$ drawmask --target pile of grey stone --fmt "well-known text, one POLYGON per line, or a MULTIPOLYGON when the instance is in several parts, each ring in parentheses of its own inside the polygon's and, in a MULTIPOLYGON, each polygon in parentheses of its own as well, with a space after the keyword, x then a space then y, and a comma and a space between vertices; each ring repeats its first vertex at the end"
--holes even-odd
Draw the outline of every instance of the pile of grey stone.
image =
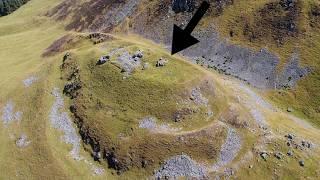
POLYGON ((155 173, 155 177, 158 179, 167 178, 173 178, 175 179, 179 177, 186 177, 199 178, 203 178, 206 176, 206 172, 205 168, 193 161, 189 156, 185 155, 177 155, 167 160, 159 170, 155 173))
POLYGON ((53 127, 63 132, 64 135, 60 138, 66 143, 71 144, 73 147, 70 153, 72 157, 76 160, 80 160, 80 148, 81 140, 77 133, 77 132, 73 125, 72 120, 64 108, 64 100, 58 88, 54 88, 52 92, 52 94, 55 98, 55 100, 52 106, 51 111, 49 116, 51 124, 53 127))
POLYGON ((240 137, 236 131, 237 130, 231 129, 233 128, 228 128, 227 138, 226 138, 225 142, 222 146, 220 151, 220 155, 219 156, 218 161, 213 167, 214 170, 218 170, 219 168, 224 166, 232 162, 237 155, 239 151, 241 148, 241 141, 240 137))
POLYGON ((141 67, 142 60, 143 56, 143 52, 140 50, 139 50, 132 55, 128 54, 130 53, 126 51, 119 56, 117 60, 117 61, 120 66, 122 72, 125 73, 130 74, 134 72, 137 68, 141 67))
POLYGON ((28 146, 31 142, 32 141, 28 141, 28 139, 26 135, 24 134, 23 134, 17 139, 16 144, 16 146, 20 148, 24 148, 28 146))
POLYGON ((294 134, 290 134, 290 133, 286 135, 285 135, 287 142, 287 146, 296 148, 297 149, 303 150, 306 149, 311 149, 313 147, 313 143, 309 141, 302 139, 299 140, 294 134), (301 142, 296 142, 299 141, 301 142))
POLYGON ((161 67, 165 66, 168 62, 167 60, 161 57, 156 63, 156 67, 161 67))
POLYGON ((19 111, 15 112, 14 109, 14 103, 11 101, 9 101, 5 106, 3 109, 2 120, 3 120, 3 124, 6 126, 12 122, 14 121, 18 121, 19 122, 21 120, 22 116, 22 112, 19 111))
POLYGON ((195 103, 199 105, 203 105, 207 106, 209 101, 208 100, 208 99, 203 96, 201 92, 201 89, 198 87, 192 89, 190 99, 195 103))

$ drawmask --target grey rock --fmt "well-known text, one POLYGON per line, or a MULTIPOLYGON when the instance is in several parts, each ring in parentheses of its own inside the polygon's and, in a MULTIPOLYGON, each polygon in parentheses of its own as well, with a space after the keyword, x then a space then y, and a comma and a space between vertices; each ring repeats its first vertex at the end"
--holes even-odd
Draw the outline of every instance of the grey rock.
POLYGON ((207 113, 206 113, 208 117, 212 117, 213 116, 213 112, 210 110, 209 109, 207 113))
POLYGON ((140 120, 139 127, 139 128, 148 129, 155 129, 157 126, 156 122, 156 118, 152 117, 148 117, 144 118, 141 122, 140 120))
POLYGON ((27 136, 24 134, 23 134, 17 139, 16 144, 16 146, 20 148, 24 148, 28 146, 31 142, 32 141, 28 141, 27 136))
MULTIPOLYGON (((212 25, 205 28, 200 29, 192 34, 202 42, 191 47, 186 51, 181 52, 181 54, 194 60, 194 61, 200 57, 204 57, 205 61, 202 65, 208 66, 215 69, 220 72, 231 75, 251 84, 252 85, 259 88, 282 88, 288 86, 294 86, 296 82, 304 76, 308 75, 310 69, 306 67, 300 67, 298 61, 299 60, 295 54, 289 61, 282 72, 278 72, 277 68, 280 62, 280 58, 265 48, 258 51, 251 48, 248 48, 237 45, 231 44, 227 39, 221 38, 216 29, 218 28, 212 25), (288 81, 289 77, 291 77, 289 83, 288 81)), ((155 26, 145 29, 146 24, 140 23, 138 22, 144 20, 148 16, 146 15, 135 18, 135 22, 137 23, 133 28, 136 33, 160 43, 168 45, 170 47, 172 36, 171 37, 172 25, 174 23, 181 23, 182 20, 176 20, 178 16, 163 16, 169 18, 163 18, 154 22, 152 22, 155 26), (163 34, 170 34, 166 37, 163 37, 163 34), (163 31, 157 31, 160 27, 163 31)), ((183 18, 187 19, 192 17, 192 13, 183 13, 186 15, 183 18)), ((178 8, 179 12, 181 8, 178 8)), ((186 8, 181 9, 185 10, 186 8)))
POLYGON ((288 156, 293 156, 293 151, 291 150, 290 149, 287 153, 288 156))
POLYGON ((143 168, 146 168, 148 164, 148 161, 144 160, 142 160, 141 165, 143 168))
POLYGON ((220 152, 217 163, 213 165, 213 169, 216 170, 221 167, 226 165, 232 161, 237 155, 241 147, 241 141, 240 137, 234 129, 230 128, 228 128, 227 138, 226 138, 225 142, 222 146, 220 152))
POLYGON ((205 168, 200 165, 199 165, 188 156, 186 155, 177 155, 167 160, 158 171, 157 170, 154 176, 159 179, 164 178, 170 178, 187 177, 202 178, 206 176, 206 172, 205 168))
POLYGON ((289 61, 285 67, 283 72, 277 77, 277 88, 290 88, 294 87, 297 81, 303 77, 307 75, 311 72, 311 69, 307 67, 300 67, 299 64, 299 58, 298 54, 294 53, 289 61))
POLYGON ((283 154, 280 152, 276 152, 274 156, 278 159, 282 159, 283 158, 283 154))
POLYGON ((260 151, 260 155, 262 159, 267 160, 268 158, 268 153, 266 151, 262 151, 261 153, 260 151))
POLYGON ((63 62, 65 62, 67 60, 71 57, 71 55, 68 51, 63 57, 63 62))
POLYGON ((104 64, 110 60, 110 56, 106 55, 108 56, 101 56, 99 60, 97 61, 97 65, 101 65, 104 64))
POLYGON ((94 151, 92 155, 95 161, 96 160, 100 160, 102 157, 102 155, 100 151, 99 152, 95 151, 94 151))
POLYGON ((38 78, 34 76, 32 76, 28 78, 24 80, 23 79, 23 83, 25 87, 29 87, 35 82, 39 79, 38 78))
POLYGON ((71 151, 70 153, 72 157, 76 160, 80 160, 80 144, 81 140, 77 133, 77 132, 72 123, 72 121, 67 112, 65 111, 64 106, 64 100, 58 88, 54 88, 52 92, 52 94, 55 98, 55 100, 51 108, 51 113, 50 111, 49 117, 52 127, 53 127, 59 130, 64 134, 61 138, 65 143, 70 144, 73 146, 71 151))
POLYGON ((165 66, 168 62, 166 59, 162 58, 160 58, 156 63, 156 67, 161 67, 165 66))
POLYGON ((133 54, 132 58, 139 58, 139 59, 143 58, 143 52, 140 50, 139 50, 133 54))
POLYGON ((201 92, 200 88, 196 87, 198 88, 194 88, 191 90, 191 94, 190 99, 195 102, 195 103, 199 105, 203 105, 207 106, 209 101, 208 100, 208 99, 203 96, 201 92))
POLYGON ((305 166, 305 164, 304 160, 299 160, 299 165, 303 167, 305 166))
POLYGON ((312 148, 312 143, 308 141, 304 140, 302 140, 301 143, 302 146, 308 148, 312 148))
POLYGON ((295 136, 296 135, 292 134, 288 133, 290 134, 285 135, 286 138, 290 140, 293 140, 295 136))
POLYGON ((169 132, 175 132, 179 130, 180 129, 170 127, 169 125, 165 124, 157 124, 157 119, 153 117, 144 117, 139 123, 139 128, 146 129, 147 129, 153 132, 164 132, 162 131, 169 132))
POLYGON ((14 104, 10 99, 4 107, 2 112, 2 116, 3 124, 6 126, 10 124, 11 122, 18 121, 18 123, 21 119, 22 117, 22 112, 18 111, 15 111, 14 108, 14 104))
POLYGON ((100 176, 104 174, 105 170, 103 168, 99 168, 94 166, 93 165, 92 170, 94 174, 95 175, 96 175, 100 176))
POLYGON ((117 60, 118 64, 119 64, 122 71, 122 72, 130 74, 134 72, 137 68, 141 66, 141 62, 140 58, 135 57, 134 59, 126 50, 125 52, 120 55, 117 60))

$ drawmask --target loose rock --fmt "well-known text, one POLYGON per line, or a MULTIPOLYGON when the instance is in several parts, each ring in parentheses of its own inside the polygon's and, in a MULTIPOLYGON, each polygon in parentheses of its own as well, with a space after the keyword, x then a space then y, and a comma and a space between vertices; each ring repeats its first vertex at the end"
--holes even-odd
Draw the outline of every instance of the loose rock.
POLYGON ((143 58, 143 52, 140 50, 139 50, 133 54, 132 58, 139 58, 139 59, 143 58))
POLYGON ((14 109, 14 103, 10 100, 5 106, 3 109, 2 120, 3 120, 3 124, 6 126, 12 122, 16 121, 20 121, 22 117, 22 112, 19 111, 15 112, 14 109))
POLYGON ((110 60, 110 56, 106 55, 108 56, 101 56, 99 60, 97 61, 97 65, 101 65, 104 64, 110 60))
POLYGON ((294 134, 290 134, 290 133, 284 136, 288 139, 293 140, 295 136, 294 134))
POLYGON ((64 62, 70 58, 71 56, 72 55, 68 52, 64 55, 63 59, 63 63, 64 62))
POLYGON ((163 178, 175 178, 173 179, 180 177, 189 177, 202 178, 206 176, 206 173, 205 168, 199 165, 190 158, 189 156, 185 155, 178 155, 173 157, 166 161, 162 167, 155 173, 155 177, 160 179, 163 178))
POLYGON ((305 140, 302 140, 301 143, 303 147, 310 148, 312 147, 312 143, 305 140))
POLYGON ((17 147, 22 148, 24 148, 28 146, 28 145, 32 142, 27 140, 27 136, 24 134, 22 134, 21 137, 18 138, 16 142, 17 147))
POLYGON ((208 100, 208 99, 203 96, 201 92, 200 88, 196 87, 198 88, 194 88, 192 89, 190 99, 195 102, 195 103, 199 105, 203 105, 207 106, 209 101, 208 100))
POLYGON ((220 167, 224 166, 233 161, 234 157, 235 158, 239 151, 241 147, 241 140, 239 136, 235 130, 231 128, 228 128, 228 132, 227 137, 224 144, 222 146, 220 152, 219 158, 217 163, 213 165, 213 169, 217 171, 220 167))
POLYGON ((161 67, 165 66, 168 62, 166 59, 162 58, 160 58, 156 63, 156 67, 161 67))
POLYGON ((262 151, 260 154, 261 158, 265 160, 267 160, 268 156, 268 153, 266 151, 262 151))
POLYGON ((299 163, 300 166, 304 167, 305 166, 305 162, 302 160, 300 160, 299 163))
POLYGON ((72 121, 67 112, 64 111, 64 101, 62 96, 59 92, 59 88, 55 88, 52 92, 52 94, 55 98, 55 100, 52 106, 51 111, 49 116, 51 124, 53 127, 63 132, 64 134, 62 137, 62 139, 65 143, 70 144, 74 147, 72 149, 70 152, 71 156, 76 160, 80 160, 80 144, 81 140, 77 133, 76 129, 73 126, 72 121))
POLYGON ((122 72, 125 73, 131 74, 132 73, 139 67, 141 67, 141 59, 137 57, 134 57, 130 56, 129 52, 125 51, 123 54, 118 57, 117 61, 120 66, 122 72))
POLYGON ((277 152, 276 154, 275 152, 275 157, 278 159, 282 159, 283 155, 281 152, 277 152))

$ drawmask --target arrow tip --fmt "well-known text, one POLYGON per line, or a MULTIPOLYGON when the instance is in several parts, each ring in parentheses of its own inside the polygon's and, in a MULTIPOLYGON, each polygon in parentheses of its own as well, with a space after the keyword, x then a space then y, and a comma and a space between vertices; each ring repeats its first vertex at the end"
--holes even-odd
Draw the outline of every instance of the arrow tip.
POLYGON ((172 46, 171 55, 175 54, 193 45, 198 43, 199 41, 190 34, 182 29, 176 25, 174 25, 173 32, 172 46))

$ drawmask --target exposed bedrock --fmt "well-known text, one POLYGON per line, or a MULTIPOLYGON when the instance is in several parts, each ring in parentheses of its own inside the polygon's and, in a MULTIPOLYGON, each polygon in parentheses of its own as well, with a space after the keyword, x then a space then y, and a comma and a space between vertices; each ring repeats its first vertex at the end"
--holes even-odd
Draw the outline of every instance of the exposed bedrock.
MULTIPOLYGON (((182 52, 182 54, 195 62, 201 58, 201 64, 207 67, 215 69, 227 75, 231 75, 249 83, 254 86, 260 88, 282 88, 293 87, 299 79, 305 76, 310 72, 310 68, 300 67, 298 54, 293 53, 292 57, 280 72, 276 71, 280 61, 280 58, 266 49, 262 49, 258 51, 249 48, 231 44, 227 40, 220 37, 213 25, 205 28, 196 28, 193 34, 201 42, 193 46, 182 52)), ((136 33, 160 43, 166 44, 168 49, 171 47, 172 31, 172 25, 177 24, 185 27, 192 15, 192 13, 175 14, 170 7, 166 8, 163 8, 158 12, 163 14, 159 16, 154 20, 147 19, 147 17, 150 12, 146 11, 134 19, 132 30, 136 33)))
POLYGON ((307 75, 311 69, 306 67, 299 67, 299 57, 297 53, 293 53, 291 58, 286 62, 288 62, 280 72, 276 71, 280 61, 280 58, 264 48, 258 51, 252 49, 231 44, 219 37, 219 36, 214 30, 214 28, 209 28, 205 30, 199 30, 194 33, 194 36, 199 38, 200 42, 194 46, 191 47, 187 50, 182 52, 182 54, 190 58, 194 61, 201 59, 203 65, 217 70, 227 75, 231 75, 245 81, 258 88, 284 88, 293 87, 299 79, 307 75))

